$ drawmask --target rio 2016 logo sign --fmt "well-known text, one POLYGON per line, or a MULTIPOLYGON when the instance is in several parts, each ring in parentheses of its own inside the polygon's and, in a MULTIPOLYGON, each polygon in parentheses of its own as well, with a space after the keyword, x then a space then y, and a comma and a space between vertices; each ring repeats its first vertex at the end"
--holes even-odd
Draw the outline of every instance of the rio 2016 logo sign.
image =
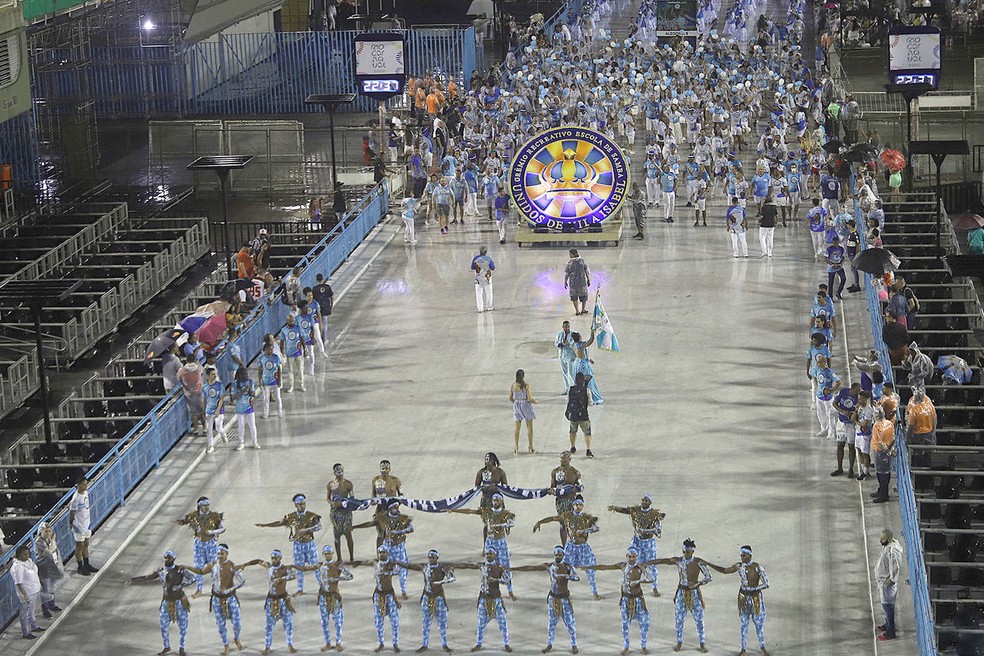
POLYGON ((624 156, 619 146, 604 135, 589 129, 580 127, 561 127, 544 132, 521 147, 512 164, 509 175, 510 194, 521 216, 533 224, 557 230, 574 230, 600 224, 618 211, 627 194, 629 173, 624 156))

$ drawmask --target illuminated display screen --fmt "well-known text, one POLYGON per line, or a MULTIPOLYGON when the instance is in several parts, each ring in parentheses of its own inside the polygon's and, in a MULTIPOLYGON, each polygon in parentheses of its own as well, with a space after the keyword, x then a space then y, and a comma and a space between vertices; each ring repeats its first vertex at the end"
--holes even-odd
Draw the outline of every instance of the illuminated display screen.
POLYGON ((402 89, 402 81, 397 79, 363 79, 361 82, 361 89, 362 93, 400 93, 402 89))

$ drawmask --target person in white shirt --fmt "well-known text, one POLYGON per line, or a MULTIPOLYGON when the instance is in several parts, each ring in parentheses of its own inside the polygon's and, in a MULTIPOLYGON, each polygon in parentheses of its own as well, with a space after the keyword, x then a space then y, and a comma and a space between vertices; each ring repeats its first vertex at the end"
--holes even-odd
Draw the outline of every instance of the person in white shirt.
POLYGON ((89 541, 91 537, 90 521, 90 502, 88 492, 89 481, 83 476, 78 479, 75 493, 69 505, 71 531, 76 544, 75 557, 77 564, 77 572, 85 576, 100 571, 89 563, 89 541))
POLYGON ((876 564, 874 573, 879 586, 882 607, 885 615, 885 624, 877 627, 879 641, 891 640, 896 638, 895 616, 895 608, 899 578, 901 574, 903 552, 900 543, 895 539, 892 531, 884 528, 879 541, 883 547, 876 564))
POLYGON ((18 599, 20 603, 19 616, 23 639, 37 639, 33 632, 42 632, 46 630, 38 625, 36 615, 41 589, 41 585, 37 565, 30 559, 30 550, 28 546, 24 545, 17 549, 14 559, 11 564, 10 573, 16 588, 18 599))

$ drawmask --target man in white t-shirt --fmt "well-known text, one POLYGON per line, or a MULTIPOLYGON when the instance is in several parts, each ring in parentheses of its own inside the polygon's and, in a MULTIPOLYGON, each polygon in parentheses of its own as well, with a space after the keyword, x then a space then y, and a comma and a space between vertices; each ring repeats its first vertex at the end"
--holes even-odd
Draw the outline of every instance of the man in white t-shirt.
POLYGON ((69 505, 71 530, 76 544, 75 557, 77 564, 77 573, 86 576, 99 570, 89 563, 89 541, 91 537, 90 522, 90 502, 88 492, 89 481, 82 476, 77 483, 77 489, 69 505))
POLYGON ((10 572, 12 579, 15 584, 18 599, 20 603, 19 615, 23 639, 37 639, 33 632, 42 632, 46 630, 38 625, 36 615, 41 587, 37 565, 31 560, 29 547, 25 545, 18 548, 14 559, 11 563, 10 572))

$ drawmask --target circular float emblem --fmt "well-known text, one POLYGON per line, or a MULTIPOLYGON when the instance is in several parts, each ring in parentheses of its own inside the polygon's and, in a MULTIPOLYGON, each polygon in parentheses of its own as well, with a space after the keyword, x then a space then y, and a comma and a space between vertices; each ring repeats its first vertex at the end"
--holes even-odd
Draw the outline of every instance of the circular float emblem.
POLYGON ((601 133, 583 127, 561 127, 547 131, 532 139, 522 146, 513 161, 509 175, 510 194, 521 216, 536 225, 559 230, 578 229, 600 224, 617 212, 626 196, 629 183, 629 171, 623 154, 618 145, 601 133))

